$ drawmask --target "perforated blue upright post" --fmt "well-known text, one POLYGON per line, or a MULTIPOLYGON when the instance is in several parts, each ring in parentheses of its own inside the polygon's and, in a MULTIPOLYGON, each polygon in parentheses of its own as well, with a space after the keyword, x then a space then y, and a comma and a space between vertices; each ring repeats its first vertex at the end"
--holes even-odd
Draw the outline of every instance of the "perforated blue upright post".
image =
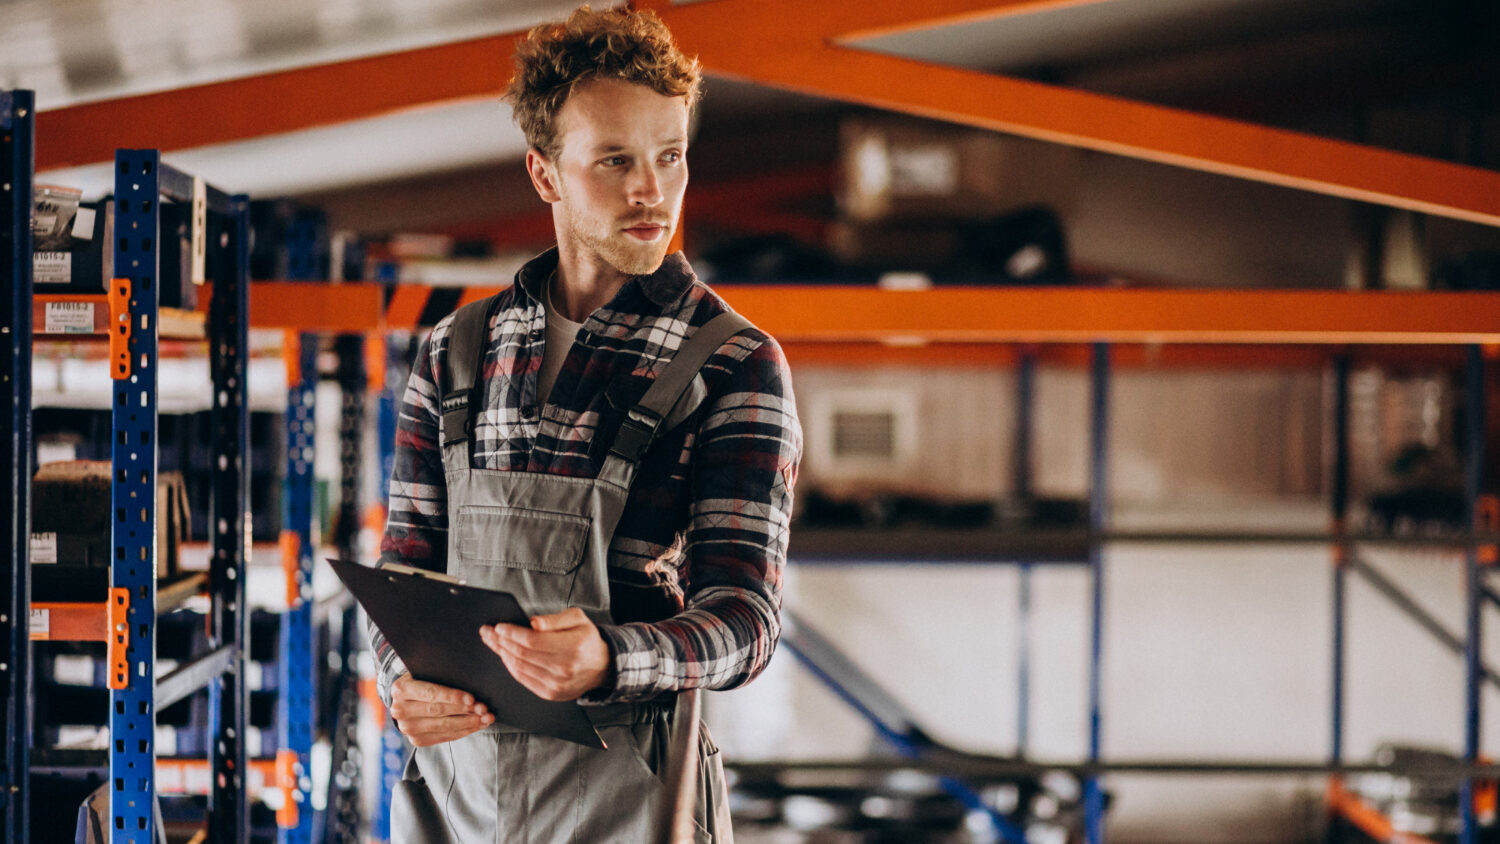
POLYGON ((0 738, 6 743, 0 758, 0 835, 6 841, 29 841, 29 772, 30 718, 29 565, 31 446, 32 239, 31 222, 34 127, 33 95, 30 91, 0 92, 0 235, 0 262, 5 272, 0 281, 0 403, 0 474, 8 487, 0 497, 0 518, 5 526, 5 569, 0 578, 0 704, 0 738))
MULTIPOLYGON (((1090 526, 1094 538, 1090 541, 1090 567, 1092 587, 1089 705, 1089 762, 1099 762, 1101 748, 1102 640, 1104 572, 1103 567, 1103 546, 1099 538, 1106 528, 1108 492, 1107 451, 1109 412, 1110 348, 1107 343, 1095 343, 1092 352, 1091 379, 1092 397, 1091 446, 1090 526)), ((1088 844, 1101 844, 1104 840, 1104 797, 1097 775, 1089 775, 1084 782, 1085 838, 1088 844)))
MULTIPOLYGON (((389 483, 393 467, 395 438, 398 412, 398 392, 404 380, 405 361, 403 355, 398 354, 396 345, 388 335, 385 339, 386 361, 386 379, 378 400, 378 450, 381 470, 379 485, 382 506, 388 513, 389 501, 389 483)), ((382 773, 372 823, 372 836, 376 841, 391 842, 390 803, 396 785, 402 774, 405 744, 393 718, 387 717, 382 733, 381 768, 382 773)))
POLYGON ((112 460, 112 561, 110 601, 110 803, 112 844, 155 844, 154 799, 154 676, 156 597, 157 382, 159 291, 158 253, 160 156, 155 150, 121 150, 116 153, 114 275, 111 285, 111 312, 121 314, 111 326, 111 372, 114 382, 112 460))
POLYGON ((317 344, 314 336, 296 336, 296 348, 287 351, 298 362, 288 384, 287 431, 287 463, 285 489, 283 552, 295 554, 295 564, 289 567, 289 607, 282 617, 281 641, 284 646, 279 671, 279 772, 294 782, 278 817, 279 841, 283 844, 311 844, 314 816, 311 800, 310 758, 315 724, 312 558, 314 424, 317 344))

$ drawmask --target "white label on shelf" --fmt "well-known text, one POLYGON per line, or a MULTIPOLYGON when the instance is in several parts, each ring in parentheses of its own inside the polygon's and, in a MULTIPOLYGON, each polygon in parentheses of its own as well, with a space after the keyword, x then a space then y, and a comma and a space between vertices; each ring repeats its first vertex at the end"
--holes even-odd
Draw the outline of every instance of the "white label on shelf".
POLYGON ((253 726, 246 727, 246 752, 249 757, 258 757, 262 755, 263 741, 262 731, 258 728, 253 726))
POLYGON ((173 764, 163 764, 159 762, 156 768, 156 783, 158 792, 175 794, 183 791, 183 768, 173 764))
POLYGON ((71 235, 74 239, 85 240, 91 240, 93 236, 96 210, 85 206, 80 206, 76 213, 72 228, 71 235))
POLYGON ((183 793, 205 795, 210 792, 212 783, 212 773, 208 765, 195 765, 185 770, 183 793))
POLYGON ((246 688, 251 691, 259 691, 264 689, 264 665, 258 662, 248 662, 245 666, 246 688))
POLYGON ((155 751, 158 755, 167 756, 174 756, 177 752, 177 729, 167 725, 158 725, 155 729, 155 751))
POLYGON ((65 285, 72 282, 72 253, 63 251, 39 251, 33 253, 33 283, 39 285, 65 285))
POLYGON ((31 533, 30 544, 30 563, 35 564, 54 564, 58 563, 57 536, 55 532, 31 533))
POLYGON ((107 728, 90 725, 59 725, 58 730, 57 746, 61 748, 74 747, 90 748, 100 744, 101 736, 107 747, 107 728))
POLYGON ((88 302, 47 302, 45 307, 43 333, 54 334, 92 334, 94 330, 95 304, 88 302))
POLYGON ((50 610, 44 609, 31 609, 29 615, 29 638, 47 638, 50 634, 50 610))
POLYGON ((59 654, 53 657, 53 676, 55 681, 61 684, 91 686, 95 681, 95 662, 93 658, 87 655, 59 654))

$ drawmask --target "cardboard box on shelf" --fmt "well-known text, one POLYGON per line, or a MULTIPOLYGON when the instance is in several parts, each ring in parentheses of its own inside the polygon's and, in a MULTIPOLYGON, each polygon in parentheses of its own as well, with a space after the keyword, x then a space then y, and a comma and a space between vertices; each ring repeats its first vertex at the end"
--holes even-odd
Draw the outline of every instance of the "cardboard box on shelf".
POLYGON ((66 223, 53 214, 49 237, 38 237, 33 254, 33 279, 35 292, 39 294, 103 294, 106 288, 105 278, 112 268, 113 251, 110 245, 112 241, 113 219, 111 203, 80 203, 67 212, 66 223))
POLYGON ((839 160, 840 172, 838 204, 846 219, 866 222, 933 215, 966 218, 980 218, 997 214, 1015 199, 1005 194, 1007 151, 1006 140, 993 132, 922 122, 906 118, 870 116, 847 119, 841 127, 839 160))
MULTIPOLYGON (((61 569, 107 569, 111 560, 111 515, 114 511, 111 500, 111 464, 106 461, 67 461, 46 464, 39 469, 32 483, 32 509, 31 560, 35 574, 52 565, 61 569)), ((156 502, 157 532, 157 577, 168 577, 177 574, 182 543, 188 538, 189 526, 187 493, 183 476, 177 472, 163 472, 158 475, 156 502)))

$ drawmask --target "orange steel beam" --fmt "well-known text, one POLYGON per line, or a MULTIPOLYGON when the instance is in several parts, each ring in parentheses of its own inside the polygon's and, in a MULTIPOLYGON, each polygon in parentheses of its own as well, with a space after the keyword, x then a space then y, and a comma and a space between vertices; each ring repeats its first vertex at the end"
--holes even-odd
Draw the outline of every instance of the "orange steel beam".
POLYGON ((116 148, 147 148, 173 150, 278 134, 393 113, 421 106, 499 96, 509 78, 515 35, 499 35, 437 46, 307 67, 142 95, 39 112, 36 123, 36 170, 81 165, 112 159, 116 148))
POLYGON ((901 341, 909 338, 953 342, 1036 342, 1401 344, 1500 343, 1500 293, 1419 294, 1391 292, 1256 290, 1135 290, 1072 288, 940 288, 912 292, 849 287, 741 286, 721 285, 717 289, 735 309, 782 341, 901 341))
POLYGON ((383 285, 370 283, 253 282, 249 293, 250 327, 296 330, 355 333, 380 329, 382 323, 383 285))
MULTIPOLYGON (((1477 168, 1066 88, 870 52, 838 44, 848 33, 818 28, 818 23, 862 17, 835 0, 721 0, 673 7, 663 14, 684 48, 698 53, 707 68, 767 85, 1099 151, 1491 225, 1500 225, 1500 172, 1477 168)), ((1056 4, 1022 4, 1017 10, 1049 8, 1056 4)))
POLYGON ((33 615, 39 611, 47 614, 47 633, 34 629, 30 631, 29 638, 33 640, 64 641, 109 641, 108 608, 106 603, 43 602, 31 604, 33 615))
POLYGON ((1337 778, 1330 778, 1326 792, 1326 802, 1331 811, 1341 816, 1374 840, 1396 844, 1435 844, 1432 839, 1412 833, 1397 830, 1390 820, 1355 794, 1347 790, 1337 778))
MULTIPOLYGON (((846 39, 1009 14, 1030 13, 1083 3, 1089 0, 942 0, 921 4, 892 0, 853 4, 839 0, 731 0, 675 5, 658 0, 639 4, 657 10, 686 49, 698 53, 707 69, 765 84, 1080 147, 1492 225, 1500 225, 1500 173, 1085 92, 867 52, 841 45, 846 39)), ((503 35, 38 113, 37 167, 43 169, 108 160, 116 147, 175 149, 288 132, 438 103, 497 96, 507 79, 515 35, 503 35)))

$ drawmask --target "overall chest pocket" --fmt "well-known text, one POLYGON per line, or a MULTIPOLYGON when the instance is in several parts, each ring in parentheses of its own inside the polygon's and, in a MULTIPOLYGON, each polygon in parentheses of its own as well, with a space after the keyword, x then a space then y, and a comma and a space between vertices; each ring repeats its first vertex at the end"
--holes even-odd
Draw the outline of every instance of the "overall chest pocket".
POLYGON ((601 553, 589 553, 589 536, 592 530, 591 518, 575 514, 500 505, 474 505, 459 507, 458 522, 453 528, 458 539, 458 576, 475 586, 511 592, 527 615, 548 615, 575 606, 588 612, 603 613, 610 607, 601 553))
POLYGON ((482 565, 559 574, 570 574, 581 564, 589 533, 590 519, 579 515, 499 505, 467 505, 460 508, 458 531, 461 558, 465 561, 482 565))

